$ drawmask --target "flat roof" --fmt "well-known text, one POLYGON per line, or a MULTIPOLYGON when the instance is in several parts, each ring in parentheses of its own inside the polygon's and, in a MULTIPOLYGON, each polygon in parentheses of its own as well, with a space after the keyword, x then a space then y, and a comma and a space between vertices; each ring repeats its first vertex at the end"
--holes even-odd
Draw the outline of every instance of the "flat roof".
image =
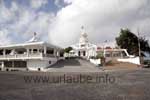
POLYGON ((103 50, 108 51, 125 51, 127 49, 97 49, 97 51, 105 51, 103 50))
POLYGON ((44 46, 52 48, 62 49, 59 47, 46 42, 42 41, 38 42, 30 42, 17 44, 4 45, 0 46, 0 49, 4 49, 7 48, 5 49, 10 48, 14 48, 27 47, 37 46, 42 47, 44 46))

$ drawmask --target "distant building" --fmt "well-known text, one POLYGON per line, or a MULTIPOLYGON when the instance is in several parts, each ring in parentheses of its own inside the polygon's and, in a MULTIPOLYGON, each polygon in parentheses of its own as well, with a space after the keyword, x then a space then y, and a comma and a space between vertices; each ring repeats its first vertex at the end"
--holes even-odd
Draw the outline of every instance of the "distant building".
POLYGON ((80 35, 79 42, 76 44, 70 46, 74 49, 70 51, 69 56, 73 56, 80 57, 88 59, 92 57, 96 57, 98 54, 102 54, 102 56, 107 57, 119 58, 130 57, 134 57, 130 55, 129 55, 126 49, 120 49, 108 47, 101 47, 96 45, 89 42, 87 33, 86 32, 82 30, 81 34, 80 35))
POLYGON ((71 57, 72 56, 76 56, 85 58, 89 59, 89 58, 97 55, 96 50, 97 50, 97 46, 89 42, 87 33, 83 32, 82 31, 79 39, 79 42, 76 44, 70 46, 74 49, 71 51, 70 52, 71 57))
POLYGON ((105 58, 106 57, 110 57, 113 58, 111 57, 116 58, 120 58, 131 57, 131 55, 129 55, 126 49, 122 49, 107 47, 103 48, 99 47, 97 49, 97 54, 103 54, 105 58))
POLYGON ((27 43, 16 44, 0 46, 0 69, 5 70, 21 69, 36 70, 43 70, 55 63, 60 59, 60 50, 62 49, 56 46, 43 41, 40 41, 37 37, 35 32, 33 38, 26 42, 27 43))

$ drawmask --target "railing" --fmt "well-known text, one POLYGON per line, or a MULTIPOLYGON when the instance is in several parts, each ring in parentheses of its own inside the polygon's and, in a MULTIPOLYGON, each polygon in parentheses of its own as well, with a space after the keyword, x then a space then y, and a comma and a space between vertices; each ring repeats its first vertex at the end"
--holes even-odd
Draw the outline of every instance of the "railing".
POLYGON ((35 58, 38 57, 36 58, 41 57, 56 57, 52 54, 48 54, 36 53, 31 53, 33 54, 29 53, 31 54, 22 54, 8 55, 0 55, 0 59, 17 59, 30 58, 35 58))
POLYGON ((31 53, 33 54, 28 54, 27 57, 43 57, 43 54, 41 53, 31 53))
POLYGON ((27 57, 27 54, 18 54, 14 55, 16 58, 22 58, 27 57))
POLYGON ((44 57, 56 57, 52 54, 43 54, 44 57))

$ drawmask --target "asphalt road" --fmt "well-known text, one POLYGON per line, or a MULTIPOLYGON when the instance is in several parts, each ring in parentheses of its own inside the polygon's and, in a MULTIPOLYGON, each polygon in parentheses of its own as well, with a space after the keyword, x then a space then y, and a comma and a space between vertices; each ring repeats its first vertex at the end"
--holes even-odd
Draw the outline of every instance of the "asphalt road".
POLYGON ((0 100, 150 100, 150 69, 140 69, 138 70, 118 71, 108 72, 86 73, 88 72, 80 73, 62 73, 56 73, 48 72, 50 73, 34 72, 0 72, 0 100), (64 77, 71 77, 84 76, 83 80, 86 77, 89 76, 93 78, 93 80, 87 81, 78 82, 66 81, 67 79, 61 81, 57 81, 53 82, 55 77, 65 76, 63 75, 67 75, 64 77), (44 82, 32 80, 29 81, 25 80, 25 77, 43 77, 41 78, 47 77, 52 82, 48 81, 44 82), (95 82, 95 77, 98 77, 97 76, 107 80, 107 82, 105 81, 100 81, 95 82))

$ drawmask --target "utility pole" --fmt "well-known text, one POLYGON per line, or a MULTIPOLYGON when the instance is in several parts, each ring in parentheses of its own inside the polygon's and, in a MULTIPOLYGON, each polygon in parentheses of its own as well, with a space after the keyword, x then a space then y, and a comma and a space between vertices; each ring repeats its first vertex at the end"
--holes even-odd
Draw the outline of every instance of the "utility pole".
POLYGON ((140 39, 140 35, 139 28, 137 29, 138 33, 138 41, 139 53, 140 63, 141 65, 141 50, 140 39))

